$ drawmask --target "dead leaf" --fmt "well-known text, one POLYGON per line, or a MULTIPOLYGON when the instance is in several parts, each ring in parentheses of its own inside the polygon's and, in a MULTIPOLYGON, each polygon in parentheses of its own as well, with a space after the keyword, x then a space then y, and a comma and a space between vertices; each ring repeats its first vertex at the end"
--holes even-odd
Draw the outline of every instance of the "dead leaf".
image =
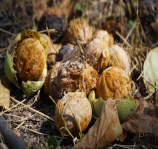
POLYGON ((90 129, 88 132, 79 143, 74 146, 73 149, 80 148, 103 148, 107 146, 112 142, 118 138, 122 133, 122 129, 119 121, 118 114, 116 108, 115 102, 113 99, 109 98, 108 98, 106 102, 103 106, 101 115, 100 119, 97 119, 95 123, 90 129))
POLYGON ((152 116, 153 114, 154 116, 154 107, 152 103, 150 102, 149 102, 141 97, 136 97, 134 98, 137 106, 137 108, 135 112, 136 115, 143 114, 152 116))
POLYGON ((124 142, 124 141, 127 136, 128 132, 127 131, 123 129, 123 131, 121 135, 118 139, 119 140, 122 142, 124 142))
POLYGON ((122 124, 122 127, 123 129, 132 133, 153 133, 157 135, 158 137, 158 131, 156 131, 158 127, 158 119, 156 117, 153 104, 150 104, 152 103, 146 101, 146 100, 142 98, 138 98, 136 99, 135 99, 137 106, 137 107, 136 111, 134 115, 129 121, 122 124))
POLYGON ((10 84, 6 77, 7 76, 2 76, 4 77, 0 77, 0 108, 3 108, 7 110, 8 108, 9 110, 10 98, 10 93, 9 88, 10 84))

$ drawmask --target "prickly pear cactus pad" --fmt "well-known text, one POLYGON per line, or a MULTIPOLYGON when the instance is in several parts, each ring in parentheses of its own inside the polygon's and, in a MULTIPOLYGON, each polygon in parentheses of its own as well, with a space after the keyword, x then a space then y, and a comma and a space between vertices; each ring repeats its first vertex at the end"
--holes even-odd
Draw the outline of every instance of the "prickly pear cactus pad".
POLYGON ((5 63, 4 70, 5 68, 5 73, 9 81, 15 84, 19 89, 23 89, 24 93, 28 97, 32 95, 38 91, 42 86, 45 80, 47 73, 47 68, 46 64, 47 56, 47 43, 45 39, 38 33, 36 31, 30 30, 24 30, 18 34, 10 45, 7 51, 5 59, 5 63), (30 82, 28 84, 27 80, 28 81, 30 82))
MULTIPOLYGON (((158 56, 158 47, 156 48, 155 48, 149 52, 146 59, 144 63, 143 72, 144 72, 144 76, 147 80, 153 84, 158 87, 158 62, 157 64, 158 56)), ((154 93, 155 92, 155 88, 152 86, 144 79, 144 82, 147 89, 150 93, 154 93)))

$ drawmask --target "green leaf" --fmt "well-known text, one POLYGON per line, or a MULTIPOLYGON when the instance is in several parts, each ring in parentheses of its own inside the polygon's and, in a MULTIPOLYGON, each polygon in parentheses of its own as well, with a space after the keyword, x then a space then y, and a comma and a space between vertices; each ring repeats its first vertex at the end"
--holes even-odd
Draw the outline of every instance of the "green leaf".
POLYGON ((41 149, 44 149, 43 145, 41 145, 41 149))
POLYGON ((58 142, 59 146, 60 146, 64 138, 64 135, 58 142))
POLYGON ((58 146, 59 146, 59 145, 58 141, 55 136, 53 136, 49 138, 47 142, 49 147, 51 145, 58 146))
POLYGON ((81 5, 83 4, 79 2, 77 4, 76 2, 75 9, 81 11, 82 10, 81 6, 82 7, 81 5))
POLYGON ((130 29, 132 28, 133 24, 134 24, 132 20, 129 20, 128 25, 130 29))
POLYGON ((87 6, 85 5, 87 4, 82 4, 82 10, 85 10, 87 6))
POLYGON ((75 8, 76 10, 81 11, 86 9, 86 4, 84 4, 80 2, 78 2, 77 4, 76 2, 75 8))

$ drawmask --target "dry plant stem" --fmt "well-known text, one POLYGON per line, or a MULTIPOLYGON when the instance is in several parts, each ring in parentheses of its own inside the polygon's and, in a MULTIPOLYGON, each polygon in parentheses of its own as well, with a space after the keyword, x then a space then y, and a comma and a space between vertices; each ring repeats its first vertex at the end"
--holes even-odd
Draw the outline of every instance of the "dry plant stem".
POLYGON ((127 6, 130 18, 131 18, 132 14, 132 13, 130 5, 129 0, 127 0, 127 6))
POLYGON ((158 89, 155 85, 150 82, 143 76, 142 76, 148 83, 156 89, 158 90, 158 89))
POLYGON ((16 130, 22 126, 25 122, 24 121, 14 129, 16 129, 16 130))
POLYGON ((34 130, 27 128, 26 129, 37 134, 44 135, 49 135, 47 134, 38 132, 34 130))
POLYGON ((32 0, 33 6, 33 14, 32 18, 33 22, 33 28, 35 31, 35 21, 34 8, 34 0, 32 0))
POLYGON ((120 4, 120 9, 121 19, 123 27, 123 35, 125 35, 125 28, 124 21, 121 9, 121 5, 120 4))
POLYGON ((25 118, 20 116, 9 114, 4 113, 3 115, 11 116, 19 118, 23 119, 21 118, 25 119, 25 118))
MULTIPOLYGON (((135 22, 132 27, 125 39, 127 41, 134 29, 136 24, 136 22, 135 22)), ((125 42, 125 40, 123 43, 124 46, 125 42)))
POLYGON ((77 40, 77 43, 79 47, 81 53, 83 56, 83 52, 84 53, 82 48, 80 44, 79 45, 79 40, 77 40))
POLYGON ((58 52, 55 48, 51 39, 49 32, 48 27, 46 27, 48 35, 50 39, 52 46, 56 52, 57 54, 58 52))
POLYGON ((28 120, 35 116, 37 113, 34 114, 28 117, 24 118, 20 120, 15 121, 18 122, 28 120))
POLYGON ((130 149, 135 147, 136 146, 138 145, 126 145, 114 144, 113 147, 117 146, 118 147, 130 149))
MULTIPOLYGON (((133 0, 131 0, 136 14, 137 14, 137 17, 139 21, 142 32, 142 34, 144 38, 146 44, 148 45, 148 44, 145 33, 144 32, 142 25, 137 12, 134 6, 134 4, 133 0)), ((138 9, 137 8, 137 10, 138 10, 138 9)))
POLYGON ((40 91, 40 89, 37 94, 36 96, 35 94, 35 99, 33 103, 29 105, 26 105, 23 107, 18 108, 18 109, 31 107, 37 100, 38 96, 39 98, 40 91))
POLYGON ((39 90, 37 94, 36 96, 35 94, 35 97, 34 102, 29 106, 32 106, 37 100, 39 96, 41 90, 39 90))
POLYGON ((80 132, 79 135, 80 133, 80 139, 82 137, 82 133, 80 123, 77 118, 76 114, 76 111, 74 111, 75 113, 73 113, 72 107, 70 105, 69 100, 68 103, 72 113, 77 125, 80 132))
MULTIPOLYGON (((43 113, 36 110, 30 107, 28 107, 30 110, 41 115, 42 116, 54 122, 54 120, 48 116, 44 114, 43 113)), ((26 106, 25 104, 20 102, 12 97, 10 98, 15 102, 23 105, 26 106)))
POLYGON ((60 9, 62 9, 69 0, 65 0, 60 6, 60 9))
POLYGON ((56 103, 54 99, 50 96, 49 97, 53 102, 56 106, 56 103))
POLYGON ((139 26, 139 21, 137 24, 135 37, 135 41, 134 46, 135 44, 134 49, 135 52, 135 48, 137 43, 137 38, 139 26))
MULTIPOLYGON (((50 134, 41 133, 31 129, 28 128, 26 129, 37 134, 42 135, 47 135, 48 136, 50 134)), ((57 138, 61 138, 63 137, 55 136, 57 138)), ((63 139, 68 140, 73 140, 71 139, 67 139, 63 138, 63 139)), ((53 134, 53 136, 54 136, 54 135, 53 134)))
POLYGON ((0 31, 1 31, 10 35, 15 36, 17 36, 15 34, 5 30, 1 28, 0 27, 0 31))
MULTIPOLYGON (((15 105, 7 110, 6 110, 1 113, 0 114, 1 115, 2 115, 7 112, 18 106, 18 105, 23 104, 23 101, 24 103, 27 99, 28 98, 24 99, 24 100, 20 102, 18 100, 18 104, 15 105)), ((12 98, 11 96, 10 98, 12 98)))
POLYGON ((0 2, 0 6, 4 14, 8 21, 8 17, 6 12, 3 6, 2 2, 0 2))
POLYGON ((0 24, 0 27, 3 27, 16 25, 16 23, 3 23, 5 24, 0 24))
POLYGON ((38 33, 42 33, 50 31, 48 32, 55 32, 53 33, 58 32, 54 30, 56 29, 50 29, 46 30, 38 31, 38 33))
POLYGON ((0 48, 0 53, 6 50, 7 50, 8 47, 4 48, 0 48))
POLYGON ((137 79, 137 81, 142 77, 143 73, 143 70, 140 75, 137 79))
POLYGON ((133 47, 124 39, 124 38, 117 30, 116 33, 127 45, 131 48, 133 47))

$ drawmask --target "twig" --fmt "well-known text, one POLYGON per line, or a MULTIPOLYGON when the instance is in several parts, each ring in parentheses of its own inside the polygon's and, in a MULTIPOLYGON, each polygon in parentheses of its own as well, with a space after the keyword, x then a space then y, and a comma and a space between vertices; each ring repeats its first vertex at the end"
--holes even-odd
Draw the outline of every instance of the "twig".
POLYGON ((7 50, 8 47, 4 48, 0 48, 0 53, 6 50, 7 50))
MULTIPOLYGON (((125 39, 127 41, 129 37, 133 31, 135 27, 136 23, 137 22, 135 22, 132 27, 125 39)), ((123 46, 125 42, 124 40, 123 44, 123 46)))
MULTIPOLYGON (((140 23, 141 31, 142 29, 142 34, 144 38, 146 44, 148 45, 148 44, 145 33, 144 32, 140 19, 138 15, 138 13, 135 8, 135 6, 134 8, 135 12, 137 15, 137 17, 140 23)), ((131 0, 131 1, 134 7, 134 4, 133 0, 131 0)), ((137 10, 138 10, 138 9, 137 8, 137 10)))
POLYGON ((1 28, 0 27, 0 31, 1 31, 10 35, 15 36, 16 36, 16 34, 12 33, 1 28))
POLYGON ((144 98, 146 100, 150 98, 151 98, 152 94, 151 93, 147 96, 142 98, 144 98))
MULTIPOLYGON (((44 114, 43 113, 36 110, 30 107, 26 107, 28 108, 32 111, 39 114, 44 117, 54 122, 54 120, 48 116, 44 114)), ((14 102, 18 103, 20 102, 12 97, 11 98, 14 102)), ((20 103, 25 106, 26 106, 24 103, 20 103)))
POLYGON ((44 135, 49 135, 47 134, 38 132, 34 130, 27 128, 26 129, 37 134, 44 135))
POLYGON ((33 24, 33 28, 35 31, 35 20, 34 7, 34 0, 32 0, 33 8, 33 14, 32 18, 33 24))
POLYGON ((64 0, 64 2, 60 5, 60 9, 61 9, 65 6, 66 2, 67 4, 69 0, 64 0))
POLYGON ((51 32, 55 32, 53 33, 58 32, 54 30, 56 29, 49 29, 47 30, 38 31, 38 33, 43 33, 48 31, 51 32))
POLYGON ((158 88, 150 82, 143 76, 142 76, 148 83, 156 89, 158 90, 158 88))
POLYGON ((35 94, 35 97, 34 102, 29 106, 32 106, 37 100, 39 96, 41 90, 39 90, 37 94, 36 96, 35 94))
MULTIPOLYGON (((50 134, 41 133, 31 129, 27 128, 26 129, 37 134, 42 135, 47 135, 48 136, 50 134)), ((63 138, 61 137, 52 135, 57 138, 63 138)), ((67 140, 71 140, 73 139, 68 139, 64 138, 63 139, 67 140)))
POLYGON ((0 27, 4 27, 9 26, 18 25, 15 23, 3 23, 5 24, 0 24, 0 27))
POLYGON ((8 17, 6 12, 3 6, 2 2, 0 2, 0 7, 1 7, 4 14, 8 21, 8 17))
POLYGON ((4 113, 4 115, 15 117, 23 119, 22 118, 24 119, 25 118, 20 116, 9 114, 4 113))
POLYGON ((127 45, 131 48, 133 47, 124 39, 124 38, 117 30, 116 33, 127 45))
MULTIPOLYGON (((138 33, 139 25, 139 21, 137 24, 135 37, 134 45, 136 46, 138 33)), ((134 50, 135 52, 135 48, 134 46, 134 50)))
MULTIPOLYGON (((15 105, 7 110, 6 110, 1 113, 0 114, 1 115, 2 115, 7 112, 21 104, 23 104, 23 101, 24 103, 27 99, 28 98, 24 99, 24 100, 20 102, 18 100, 18 104, 15 105)), ((12 98, 11 96, 10 98, 12 98)))
POLYGON ((22 123, 15 128, 16 129, 20 128, 25 122, 23 121, 22 123))
POLYGON ((123 26, 123 35, 125 35, 125 26, 123 17, 121 8, 121 4, 119 5, 120 7, 121 21, 123 26))
POLYGON ((16 122, 24 121, 30 119, 36 115, 38 113, 36 113, 28 117, 24 117, 26 118, 22 117, 20 118, 24 118, 16 121, 11 121, 15 123, 16 122))

